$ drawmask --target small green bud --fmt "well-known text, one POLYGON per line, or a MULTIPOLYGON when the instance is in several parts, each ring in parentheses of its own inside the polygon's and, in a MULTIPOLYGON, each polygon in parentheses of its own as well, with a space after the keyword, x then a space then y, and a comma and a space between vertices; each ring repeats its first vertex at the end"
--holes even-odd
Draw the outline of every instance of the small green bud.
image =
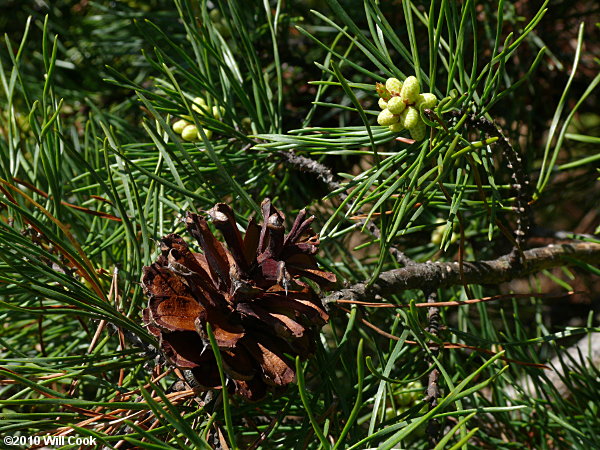
POLYGON ((416 126, 417 122, 421 120, 418 111, 413 107, 411 106, 407 108, 403 123, 404 127, 410 129, 416 126))
POLYGON ((193 141, 198 140, 198 132, 196 126, 192 124, 190 124, 185 127, 182 131, 181 135, 184 140, 189 141, 193 141))
POLYGON ((426 126, 425 124, 420 117, 419 117, 416 123, 413 127, 409 128, 409 131, 411 136, 415 141, 419 141, 425 138, 426 132, 426 126))
POLYGON ((397 133, 401 132, 404 128, 403 124, 400 121, 396 123, 389 126, 389 129, 393 132, 397 133))
MULTIPOLYGON (((211 139, 213 134, 212 130, 204 128, 203 129, 203 130, 205 134, 207 139, 209 140, 211 139)), ((202 138, 200 132, 198 132, 197 135, 198 139, 201 140, 202 138)))
POLYGON ((210 11, 209 16, 212 21, 218 21, 222 20, 222 16, 220 11, 218 9, 214 9, 210 11))
POLYGON ((397 115, 402 113, 406 107, 406 104, 402 101, 401 97, 392 97, 388 102, 388 108, 392 113, 397 115))
MULTIPOLYGON (((187 141, 197 141, 202 139, 201 133, 198 130, 195 125, 191 124, 184 128, 181 134, 182 138, 187 141)), ((213 134, 212 130, 203 128, 203 130, 207 138, 207 139, 211 139, 213 134)))
MULTIPOLYGON (((449 226, 448 224, 444 226, 439 226, 434 229, 431 236, 431 242, 436 245, 440 247, 444 235, 449 226)), ((458 241, 460 235, 453 231, 448 242, 452 244, 458 241)), ((450 226, 453 230, 454 228, 451 224, 450 226)))
POLYGON ((434 94, 430 93, 423 93, 418 96, 415 106, 421 111, 425 109, 431 109, 437 105, 438 99, 434 94))
POLYGON ((388 92, 393 95, 400 95, 403 88, 403 83, 399 80, 396 78, 390 78, 386 80, 385 86, 388 92))
POLYGON ((399 120, 399 116, 396 116, 387 109, 384 109, 384 110, 380 112, 378 116, 377 121, 380 125, 385 126, 391 125, 398 122, 399 120))
POLYGON ((400 391, 396 392, 394 396, 397 405, 404 407, 410 406, 416 402, 422 395, 423 385, 417 381, 408 383, 405 387, 400 389, 400 391))
POLYGON ((199 97, 195 97, 193 101, 192 108, 196 112, 201 115, 204 115, 207 108, 207 106, 206 102, 203 98, 199 97))
POLYGON ((182 119, 177 121, 172 125, 173 130, 178 134, 181 134, 183 130, 186 126, 190 124, 188 121, 182 119))
POLYGON ((382 109, 382 110, 387 108, 387 102, 382 98, 380 98, 378 102, 379 107, 382 109))
POLYGON ((413 76, 409 76, 404 82, 401 92, 400 96, 405 102, 409 104, 413 103, 417 100, 420 90, 420 86, 417 78, 413 76))
POLYGON ((225 112, 225 108, 223 107, 213 106, 212 109, 212 114, 215 119, 220 120, 221 120, 225 112))
POLYGON ((386 102, 391 96, 390 92, 386 89, 386 88, 384 84, 377 82, 376 83, 376 90, 380 98, 384 99, 386 102))
POLYGON ((244 117, 241 122, 242 126, 243 127, 245 131, 251 132, 252 130, 252 121, 250 117, 244 117))
POLYGON ((439 226, 435 228, 434 229, 431 234, 431 241, 434 245, 439 246, 441 244, 444 232, 444 227, 439 226))

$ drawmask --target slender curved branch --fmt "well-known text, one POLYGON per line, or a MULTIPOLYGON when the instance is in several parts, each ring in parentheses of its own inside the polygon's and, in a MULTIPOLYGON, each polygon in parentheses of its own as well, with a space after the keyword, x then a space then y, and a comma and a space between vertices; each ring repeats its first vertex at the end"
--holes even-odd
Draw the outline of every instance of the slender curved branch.
MULTIPOLYGON (((301 171, 313 174, 315 176, 320 180, 332 191, 338 189, 342 186, 335 178, 335 177, 329 168, 322 164, 310 158, 297 154, 290 150, 291 151, 282 151, 278 152, 278 156, 288 164, 293 167, 301 171)), ((342 198, 346 196, 341 193, 342 198)))
MULTIPOLYGON (((524 164, 521 154, 511 144, 494 122, 474 114, 467 114, 466 119, 467 126, 478 130, 490 138, 492 136, 498 138, 496 144, 501 150, 506 166, 511 172, 511 177, 512 181, 511 186, 515 193, 516 201, 513 209, 516 213, 516 227, 514 231, 515 246, 510 255, 517 264, 520 259, 523 246, 527 238, 533 223, 533 215, 531 205, 532 198, 530 184, 529 175, 524 169, 524 164)), ((451 113, 456 120, 465 114, 463 111, 455 111, 451 113)))
MULTIPOLYGON (((281 151, 278 154, 288 165, 302 171, 313 174, 320 180, 332 191, 337 190, 343 186, 337 180, 329 168, 322 164, 312 159, 297 154, 292 151, 281 151)), ((396 259, 398 263, 404 266, 414 265, 414 261, 394 246, 390 246, 389 251, 392 256, 396 259)), ((377 239, 381 239, 381 232, 374 222, 362 220, 357 222, 357 228, 366 224, 366 228, 369 233, 377 239)), ((345 192, 340 192, 339 197, 343 200, 348 196, 345 192)))
POLYGON ((490 284, 494 285, 546 269, 562 266, 571 265, 575 260, 596 265, 600 264, 600 244, 588 242, 574 242, 576 243, 554 244, 525 251, 523 264, 514 264, 513 259, 510 255, 505 255, 493 260, 469 262, 463 262, 462 269, 462 279, 459 262, 432 262, 420 263, 401 268, 383 272, 370 287, 365 283, 358 283, 330 294, 323 300, 327 303, 343 299, 367 301, 397 293, 402 290, 417 289, 430 291, 439 287, 468 284, 490 284))

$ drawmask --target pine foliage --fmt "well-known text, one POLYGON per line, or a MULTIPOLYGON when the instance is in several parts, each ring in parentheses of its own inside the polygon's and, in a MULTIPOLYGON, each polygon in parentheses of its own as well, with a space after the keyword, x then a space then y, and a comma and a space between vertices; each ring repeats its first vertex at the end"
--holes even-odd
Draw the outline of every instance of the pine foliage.
MULTIPOLYGON (((591 353, 582 359, 564 349, 600 332, 592 307, 576 305, 575 298, 597 301, 598 252, 598 170, 597 61, 589 57, 594 2, 545 2, 535 9, 511 2, 331 0, 325 2, 268 0, 78 1, 63 0, 40 8, 31 2, 1 7, 15 18, 1 21, 7 35, 0 59, 0 436, 88 435, 107 448, 437 448, 598 448, 600 374, 591 353), (268 196, 290 223, 304 207, 316 217, 312 226, 321 238, 317 264, 339 284, 326 290, 310 285, 326 302, 328 321, 316 339, 310 360, 285 356, 297 382, 255 403, 223 390, 195 391, 184 370, 170 365, 141 315, 149 303, 140 280, 144 268, 158 259, 160 238, 175 233, 185 235, 187 212, 204 214, 220 202, 230 206, 241 229, 247 229, 268 196), (388 271, 429 261, 465 263, 495 260, 504 254, 513 266, 515 281, 496 285, 432 283, 430 288, 396 289, 367 303, 334 301, 331 293, 361 282, 369 290, 388 271), (376 83, 409 78, 419 85, 409 107, 425 125, 424 138, 376 124, 381 108, 376 83), (524 249, 551 243, 562 226, 569 231, 558 237, 588 243, 594 256, 569 256, 535 274, 523 276, 524 249), (581 24, 567 49, 547 30, 566 18, 581 24), (418 93, 432 93, 440 101, 418 111, 418 93), (584 227, 568 214, 587 216, 584 227)), ((220 381, 228 381, 220 358, 216 359, 220 381)))

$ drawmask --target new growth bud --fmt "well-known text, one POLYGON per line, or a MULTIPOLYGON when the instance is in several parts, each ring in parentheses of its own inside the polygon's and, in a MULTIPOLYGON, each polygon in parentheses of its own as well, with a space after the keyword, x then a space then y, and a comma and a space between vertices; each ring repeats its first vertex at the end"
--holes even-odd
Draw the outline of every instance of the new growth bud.
POLYGON ((380 98, 386 101, 391 97, 391 93, 387 90, 385 85, 381 83, 377 82, 376 85, 376 90, 380 98))

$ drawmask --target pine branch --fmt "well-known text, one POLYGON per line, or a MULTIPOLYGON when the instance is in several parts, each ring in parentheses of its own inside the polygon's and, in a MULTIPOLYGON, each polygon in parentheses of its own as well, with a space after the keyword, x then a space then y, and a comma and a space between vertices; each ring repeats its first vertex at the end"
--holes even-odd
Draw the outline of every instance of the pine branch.
POLYGON ((523 265, 513 259, 510 254, 502 256, 494 260, 482 261, 463 262, 461 279, 461 268, 458 262, 433 262, 420 263, 398 269, 383 272, 371 286, 364 283, 357 283, 348 288, 340 290, 331 294, 323 300, 328 303, 337 301, 341 299, 367 301, 397 293, 402 290, 417 289, 430 291, 441 287, 468 284, 489 284, 494 285, 546 269, 569 265, 576 260, 595 265, 600 264, 600 244, 585 242, 554 244, 543 247, 531 249, 523 252, 523 265))
MULTIPOLYGON (((305 156, 295 154, 292 150, 288 151, 284 151, 278 152, 278 156, 290 166, 303 172, 309 173, 315 176, 320 180, 332 191, 339 189, 342 185, 334 179, 335 177, 329 168, 322 164, 305 156)), ((344 199, 346 196, 345 192, 339 195, 344 199)))
MULTIPOLYGON (((438 357, 439 353, 439 346, 434 345, 429 348, 432 354, 429 358, 430 371, 428 377, 427 387, 425 401, 429 402, 429 410, 435 408, 438 404, 438 400, 441 395, 438 383, 440 372, 433 359, 432 356, 438 357)), ((428 307, 428 324, 427 331, 438 338, 441 323, 440 308, 435 306, 428 307)), ((438 419, 433 418, 429 422, 427 428, 427 434, 431 449, 436 446, 439 440, 440 426, 438 419)), ((437 294, 434 290, 430 292, 424 291, 425 296, 427 299, 427 303, 434 304, 437 302, 437 294)))

